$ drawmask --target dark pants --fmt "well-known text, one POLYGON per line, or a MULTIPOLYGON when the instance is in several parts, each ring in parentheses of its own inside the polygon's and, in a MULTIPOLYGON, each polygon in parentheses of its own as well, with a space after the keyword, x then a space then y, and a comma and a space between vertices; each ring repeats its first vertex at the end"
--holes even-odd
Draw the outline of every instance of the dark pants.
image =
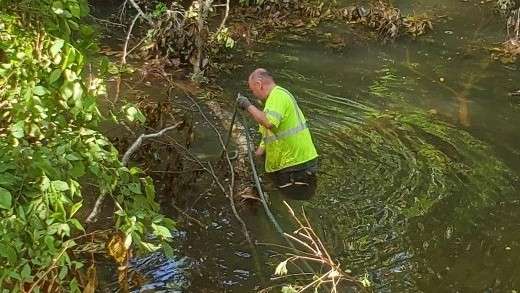
POLYGON ((295 166, 289 167, 269 174, 280 191, 286 196, 291 199, 298 200, 308 200, 313 196, 316 190, 317 182, 318 160, 314 159, 312 160, 295 166))

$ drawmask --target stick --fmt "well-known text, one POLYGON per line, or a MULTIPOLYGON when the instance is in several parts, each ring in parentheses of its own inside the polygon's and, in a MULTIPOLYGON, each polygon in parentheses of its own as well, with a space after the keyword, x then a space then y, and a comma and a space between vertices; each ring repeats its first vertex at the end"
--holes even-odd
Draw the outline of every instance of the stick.
MULTIPOLYGON (((143 140, 149 138, 154 138, 162 136, 165 133, 178 127, 183 122, 179 122, 174 125, 163 129, 157 133, 149 134, 145 135, 145 134, 140 135, 138 138, 125 153, 122 159, 122 165, 125 166, 127 165, 130 157, 142 144, 143 140)), ((87 223, 92 223, 96 221, 96 218, 106 197, 106 194, 101 194, 98 198, 95 203, 93 209, 85 221, 87 223)))
POLYGON ((139 14, 137 14, 134 18, 129 28, 126 38, 124 46, 123 54, 122 59, 122 64, 126 64, 126 60, 128 44, 134 26, 139 17, 139 14))
POLYGON ((153 26, 154 24, 154 23, 150 17, 149 17, 145 14, 134 0, 128 0, 132 5, 138 12, 138 15, 142 16, 145 20, 147 20, 149 24, 153 26))
MULTIPOLYGON (((211 122, 207 117, 198 104, 191 96, 187 95, 187 96, 197 108, 205 120, 211 127, 217 135, 219 142, 222 146, 225 157, 231 173, 231 178, 229 186, 229 194, 227 194, 228 199, 229 197, 231 207, 236 219, 238 220, 242 227, 242 229, 247 241, 252 245, 251 239, 245 223, 238 213, 234 202, 234 198, 233 193, 234 195, 235 174, 234 169, 232 164, 223 139, 222 136, 216 127, 211 122)), ((211 163, 210 166, 211 169, 211 163)))
POLYGON ((230 0, 226 0, 225 8, 226 7, 224 18, 223 17, 222 21, 219 26, 218 31, 220 31, 224 26, 228 17, 230 8, 230 0))
POLYGON ((141 145, 144 139, 152 138, 156 138, 161 136, 165 134, 168 131, 172 130, 176 128, 183 123, 179 122, 174 125, 163 129, 159 132, 145 135, 145 134, 140 135, 138 138, 125 153, 122 159, 122 163, 125 167, 127 165, 130 157, 141 145))

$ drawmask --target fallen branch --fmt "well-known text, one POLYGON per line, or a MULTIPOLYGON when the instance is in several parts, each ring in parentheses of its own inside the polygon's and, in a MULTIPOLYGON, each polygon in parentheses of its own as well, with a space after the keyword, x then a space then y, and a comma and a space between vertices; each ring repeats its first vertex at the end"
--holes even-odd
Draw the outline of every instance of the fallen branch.
MULTIPOLYGON (((130 147, 125 153, 122 159, 122 165, 127 166, 130 157, 142 144, 144 139, 152 138, 156 138, 162 136, 167 132, 176 128, 183 123, 179 122, 174 125, 163 129, 157 133, 147 134, 141 134, 138 138, 130 147)), ((88 223, 92 223, 97 220, 97 216, 106 197, 106 194, 101 194, 98 198, 95 203, 93 209, 85 221, 88 223)))
POLYGON ((122 58, 122 64, 126 64, 127 49, 128 47, 129 40, 131 36, 132 31, 135 24, 139 17, 139 14, 135 16, 128 30, 125 42, 124 47, 122 58))
POLYGON ((132 5, 138 12, 138 15, 142 16, 149 24, 153 26, 154 24, 154 23, 151 18, 146 15, 135 1, 136 0, 128 0, 132 5))
POLYGON ((137 149, 141 146, 144 139, 155 138, 159 137, 163 135, 167 132, 176 128, 183 123, 179 122, 175 124, 175 125, 167 127, 156 133, 150 134, 143 134, 138 137, 138 138, 125 153, 122 159, 122 163, 125 167, 127 165, 130 157, 137 149))
POLYGON ((221 22, 219 26, 218 31, 219 31, 224 28, 226 22, 229 15, 230 5, 230 0, 226 0, 225 8, 225 13, 224 17, 221 22))
POLYGON ((362 279, 357 279, 350 275, 349 271, 343 271, 339 262, 334 261, 321 240, 312 227, 302 207, 303 221, 298 218, 292 208, 284 201, 287 208, 294 221, 297 223, 298 227, 292 234, 285 233, 286 237, 303 247, 303 253, 298 254, 288 253, 288 257, 278 265, 275 271, 275 275, 282 277, 290 277, 295 274, 288 274, 287 263, 294 264, 299 261, 309 261, 317 264, 321 267, 319 272, 304 272, 303 275, 310 276, 297 281, 301 284, 296 284, 288 287, 299 293, 300 293, 312 288, 317 292, 326 292, 337 293, 339 289, 338 285, 345 282, 347 286, 353 286, 365 293, 370 284, 366 276, 362 279), (330 289, 327 285, 331 285, 330 289))
MULTIPOLYGON (((250 236, 245 223, 238 213, 234 202, 234 198, 233 193, 234 195, 235 173, 234 168, 231 162, 223 137, 213 123, 211 122, 195 100, 189 95, 187 96, 197 108, 200 113, 203 117, 206 122, 207 122, 217 135, 220 144, 223 149, 224 155, 231 173, 231 178, 229 186, 229 193, 226 193, 222 186, 221 187, 229 199, 230 201, 230 205, 237 221, 241 224, 244 235, 247 241, 252 244, 250 236)), ((209 168, 212 170, 211 163, 209 168)), ((213 177, 216 178, 216 176, 213 177)), ((216 183, 219 184, 219 182, 216 183)))

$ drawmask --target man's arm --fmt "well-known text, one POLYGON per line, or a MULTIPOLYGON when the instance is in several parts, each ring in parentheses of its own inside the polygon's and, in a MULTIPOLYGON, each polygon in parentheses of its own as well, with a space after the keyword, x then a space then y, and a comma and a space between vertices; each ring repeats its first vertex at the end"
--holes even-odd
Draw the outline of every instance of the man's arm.
POLYGON ((258 123, 267 129, 272 129, 274 125, 269 121, 265 113, 257 108, 257 107, 253 105, 249 105, 246 109, 256 122, 258 123))

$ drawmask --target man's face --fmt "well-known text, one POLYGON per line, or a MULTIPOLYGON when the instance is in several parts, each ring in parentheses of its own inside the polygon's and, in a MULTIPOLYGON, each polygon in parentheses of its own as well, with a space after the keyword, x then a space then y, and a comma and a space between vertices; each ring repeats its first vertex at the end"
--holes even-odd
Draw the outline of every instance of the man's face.
POLYGON ((264 98, 264 93, 262 84, 260 81, 256 80, 249 79, 248 84, 250 89, 254 96, 261 100, 265 99, 264 98))

